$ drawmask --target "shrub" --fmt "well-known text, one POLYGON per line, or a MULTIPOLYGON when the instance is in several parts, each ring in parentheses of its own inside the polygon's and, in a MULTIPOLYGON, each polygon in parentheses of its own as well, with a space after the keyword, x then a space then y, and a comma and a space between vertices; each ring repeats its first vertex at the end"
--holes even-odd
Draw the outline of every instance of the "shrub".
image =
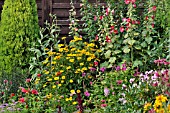
POLYGON ((31 47, 31 43, 36 40, 36 39, 39 35, 38 17, 37 14, 37 7, 35 1, 36 0, 25 0, 19 1, 21 0, 14 0, 12 3, 11 0, 5 0, 1 16, 0 29, 0 61, 1 63, 0 70, 4 70, 6 72, 10 74, 12 71, 12 67, 18 68, 25 69, 28 67, 28 63, 32 54, 30 53, 29 48, 31 47))

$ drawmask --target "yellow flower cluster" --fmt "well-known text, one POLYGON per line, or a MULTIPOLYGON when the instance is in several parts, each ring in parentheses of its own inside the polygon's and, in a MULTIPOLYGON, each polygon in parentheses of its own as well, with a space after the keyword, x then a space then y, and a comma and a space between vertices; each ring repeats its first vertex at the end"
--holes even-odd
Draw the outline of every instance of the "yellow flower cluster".
POLYGON ((163 103, 164 103, 168 100, 166 96, 162 95, 158 95, 156 98, 155 102, 153 106, 155 111, 157 112, 155 113, 166 113, 164 112, 168 109, 166 108, 164 109, 163 103))
POLYGON ((147 111, 149 108, 150 107, 153 105, 150 103, 146 103, 144 106, 144 111, 147 111))

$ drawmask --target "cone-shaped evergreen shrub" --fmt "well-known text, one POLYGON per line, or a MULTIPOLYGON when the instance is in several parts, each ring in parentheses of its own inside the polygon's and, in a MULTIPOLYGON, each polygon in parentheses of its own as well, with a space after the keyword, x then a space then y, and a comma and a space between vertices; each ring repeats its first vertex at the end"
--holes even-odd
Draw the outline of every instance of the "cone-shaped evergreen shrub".
POLYGON ((3 7, 2 14, 1 12, 0 31, 0 71, 4 69, 7 73, 11 73, 11 72, 14 68, 18 68, 24 69, 29 67, 28 64, 29 64, 30 56, 32 55, 29 49, 31 47, 31 43, 34 42, 39 35, 39 30, 38 19, 36 1, 34 0, 5 0, 3 7))

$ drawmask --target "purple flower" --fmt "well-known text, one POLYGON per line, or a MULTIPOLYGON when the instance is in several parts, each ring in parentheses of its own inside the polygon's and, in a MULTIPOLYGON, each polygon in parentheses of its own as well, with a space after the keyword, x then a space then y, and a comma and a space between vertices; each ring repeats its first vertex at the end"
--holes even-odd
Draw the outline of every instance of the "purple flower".
POLYGON ((84 94, 85 96, 89 97, 90 95, 91 94, 87 91, 85 91, 84 94))
POLYGON ((119 71, 120 70, 120 66, 117 66, 116 69, 116 71, 119 71))
POLYGON ((101 70, 99 71, 103 72, 107 69, 104 67, 103 67, 99 69, 101 70))
POLYGON ((122 71, 126 71, 126 63, 123 63, 122 66, 122 71))
POLYGON ((92 71, 96 71, 96 68, 92 67, 89 69, 92 71))
POLYGON ((82 77, 86 76, 86 73, 82 73, 82 77))
POLYGON ((104 89, 104 95, 107 96, 108 96, 110 91, 109 90, 106 86, 104 89))

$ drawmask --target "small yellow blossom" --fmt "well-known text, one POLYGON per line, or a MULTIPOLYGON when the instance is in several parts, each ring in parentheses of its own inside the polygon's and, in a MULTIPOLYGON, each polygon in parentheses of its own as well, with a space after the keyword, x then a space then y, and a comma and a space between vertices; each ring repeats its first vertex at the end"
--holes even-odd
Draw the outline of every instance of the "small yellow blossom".
POLYGON ((147 103, 144 105, 144 109, 146 112, 151 105, 151 103, 147 103))
POLYGON ((81 60, 83 58, 81 57, 77 57, 77 60, 81 60))
POLYGON ((84 64, 85 63, 80 63, 80 66, 83 66, 84 64))
POLYGON ((52 78, 50 78, 46 81, 52 81, 52 78))
POLYGON ((61 73, 65 72, 63 71, 65 70, 60 70, 61 73))
POLYGON ((63 40, 64 40, 67 38, 65 37, 60 38, 63 40))
POLYGON ((59 87, 63 86, 61 85, 63 84, 58 84, 59 87))
POLYGON ((69 62, 74 62, 74 59, 70 59, 69 62))
POLYGON ((71 69, 71 66, 69 66, 66 68, 67 70, 71 69))
POLYGON ((83 67, 82 69, 83 71, 87 70, 87 67, 83 67))
POLYGON ((56 85, 53 85, 52 88, 56 88, 56 85))
POLYGON ((72 97, 69 97, 69 100, 72 101, 72 97))
POLYGON ((54 77, 54 80, 59 80, 59 77, 54 77))
POLYGON ((61 80, 61 83, 64 83, 64 80, 61 80))
POLYGON ((64 76, 62 76, 63 81, 66 77, 64 76))
POLYGON ((170 111, 170 103, 167 107, 168 111, 170 111))
POLYGON ((75 101, 71 103, 74 105, 76 105, 78 103, 75 101))
POLYGON ((73 80, 71 78, 69 82, 72 83, 73 83, 73 80))
POLYGON ((88 56, 87 61, 91 61, 92 59, 93 58, 89 57, 88 56))
POLYGON ((52 94, 50 93, 45 96, 49 99, 52 98, 52 94))
POLYGON ((71 95, 72 94, 75 94, 75 90, 70 90, 71 95))
POLYGON ((58 44, 58 46, 59 48, 65 45, 63 44, 58 44))
POLYGON ((69 101, 69 98, 64 99, 67 101, 69 101))
POLYGON ((78 90, 75 92, 79 93, 82 91, 78 90))

